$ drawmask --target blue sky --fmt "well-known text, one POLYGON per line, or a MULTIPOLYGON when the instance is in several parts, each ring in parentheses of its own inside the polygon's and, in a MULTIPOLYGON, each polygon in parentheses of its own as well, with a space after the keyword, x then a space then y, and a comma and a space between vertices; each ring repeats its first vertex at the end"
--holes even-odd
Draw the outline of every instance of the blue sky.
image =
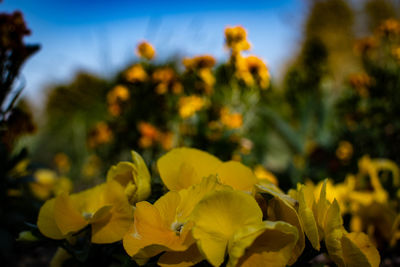
POLYGON ((79 70, 87 70, 102 75, 111 76, 119 69, 135 59, 134 48, 138 41, 145 39, 154 44, 159 56, 159 60, 174 54, 185 56, 208 53, 222 60, 227 56, 223 46, 223 31, 226 26, 241 25, 247 29, 249 39, 253 46, 251 53, 261 56, 276 75, 297 47, 304 7, 302 0, 253 1, 255 0, 239 1, 148 1, 116 0, 112 1, 96 0, 4 0, 0 6, 0 10, 9 12, 20 9, 24 14, 26 22, 33 33, 26 41, 43 45, 41 51, 28 61, 24 68, 23 73, 27 81, 25 94, 36 99, 45 86, 51 83, 67 81, 79 70))

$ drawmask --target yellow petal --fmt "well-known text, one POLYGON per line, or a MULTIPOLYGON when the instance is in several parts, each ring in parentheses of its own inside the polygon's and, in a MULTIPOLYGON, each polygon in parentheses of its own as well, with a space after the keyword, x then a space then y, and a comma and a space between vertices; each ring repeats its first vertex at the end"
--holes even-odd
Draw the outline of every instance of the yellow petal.
POLYGON ((324 227, 325 243, 329 256, 338 266, 345 266, 342 249, 341 241, 343 234, 343 229, 342 227, 343 223, 338 203, 335 199, 328 209, 326 213, 325 223, 324 227))
POLYGON ((284 200, 294 206, 297 204, 295 199, 284 193, 281 189, 271 182, 267 180, 263 179, 262 180, 258 180, 257 184, 255 186, 257 191, 261 193, 266 193, 284 200))
POLYGON ((187 189, 180 190, 179 193, 181 200, 177 209, 177 220, 181 222, 186 222, 195 207, 200 200, 208 193, 213 191, 226 190, 231 190, 231 187, 226 185, 222 185, 215 176, 210 176, 202 179, 201 183, 193 185, 187 189))
POLYGON ((217 169, 217 173, 218 177, 223 184, 229 185, 236 190, 240 190, 248 192, 253 192, 253 187, 258 181, 251 169, 239 162, 233 161, 229 161, 221 164, 217 169))
POLYGON ((178 190, 186 188, 193 184, 199 183, 203 177, 206 177, 210 175, 216 174, 216 168, 222 163, 219 159, 208 153, 192 148, 176 148, 161 157, 157 162, 157 166, 162 180, 169 190, 178 190), (184 172, 186 175, 182 177, 181 172, 184 172))
POLYGON ((163 267, 171 266, 178 267, 186 267, 193 266, 198 263, 205 259, 204 258, 198 249, 196 244, 191 245, 186 251, 178 252, 166 252, 160 257, 157 264, 163 267))
POLYGON ((347 233, 342 236, 343 255, 346 266, 351 267, 365 266, 368 267, 378 267, 380 263, 380 256, 378 251, 372 243, 367 235, 361 232, 359 233, 347 233))
POLYGON ((146 199, 150 196, 151 192, 151 176, 146 165, 146 164, 143 159, 137 152, 133 151, 131 151, 133 161, 137 168, 137 176, 135 181, 137 186, 137 196, 136 201, 141 201, 146 199))
POLYGON ((54 198, 45 202, 43 206, 41 208, 39 212, 38 218, 37 225, 41 233, 45 236, 54 239, 63 239, 64 237, 57 225, 54 216, 54 212, 55 200, 54 198))
POLYGON ((277 221, 282 221, 287 222, 297 228, 299 234, 297 243, 292 252, 292 256, 288 264, 290 265, 293 264, 302 253, 304 249, 305 245, 305 240, 304 231, 298 214, 294 207, 288 202, 283 199, 278 197, 274 197, 273 199, 269 200, 268 205, 268 220, 277 221))
POLYGON ((319 235, 321 241, 324 236, 324 231, 326 214, 330 205, 330 203, 327 199, 326 192, 327 180, 324 180, 324 181, 321 187, 320 194, 318 201, 319 202, 314 202, 312 209, 313 209, 314 216, 316 219, 319 235))
POLYGON ((210 193, 201 200, 193 211, 192 220, 196 223, 192 230, 193 237, 196 239, 198 247, 201 252, 212 265, 219 266, 224 260, 228 242, 236 231, 241 228, 246 226, 260 223, 262 219, 262 212, 254 198, 249 195, 239 191, 229 191, 223 190, 210 193))
POLYGON ((73 202, 67 193, 65 192, 56 197, 55 201, 54 210, 54 217, 58 227, 63 235, 66 235, 70 233, 76 232, 84 228, 88 223, 73 202))
POLYGON ((107 181, 115 180, 121 184, 125 188, 125 192, 131 204, 144 200, 150 195, 151 191, 151 177, 146 165, 143 159, 139 154, 134 151, 131 151, 132 155, 133 163, 125 161, 120 162, 116 165, 110 168, 107 174, 107 181))
POLYGON ((105 201, 109 204, 104 206, 94 214, 93 219, 96 219, 92 223, 92 243, 112 243, 121 240, 133 222, 133 211, 124 193, 122 186, 116 182, 112 181, 107 183, 107 185, 104 194, 105 201))
POLYGON ((298 184, 298 191, 295 197, 299 204, 298 209, 298 213, 305 233, 313 247, 317 250, 320 250, 320 242, 317 225, 312 209, 308 206, 305 199, 304 188, 306 186, 298 184))
POLYGON ((239 229, 234 235, 229 245, 229 261, 227 266, 255 266, 268 264, 268 266, 286 266, 291 256, 292 251, 298 239, 298 232, 295 227, 287 223, 278 221, 279 222, 264 221, 264 222, 239 229))

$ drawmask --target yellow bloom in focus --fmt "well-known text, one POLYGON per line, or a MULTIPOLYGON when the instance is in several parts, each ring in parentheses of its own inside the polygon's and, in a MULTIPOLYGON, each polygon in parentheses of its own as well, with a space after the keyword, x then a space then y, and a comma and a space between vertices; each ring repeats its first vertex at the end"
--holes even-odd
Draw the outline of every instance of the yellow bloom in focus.
POLYGON ((155 50, 152 45, 149 42, 143 41, 137 45, 136 52, 138 56, 146 59, 149 60, 153 59, 155 55, 155 50))
POLYGON ((170 261, 179 262, 184 258, 191 263, 188 266, 195 264, 203 259, 195 246, 191 233, 193 223, 189 220, 193 210, 199 201, 208 193, 217 190, 230 189, 218 183, 216 177, 208 177, 199 184, 180 191, 170 191, 159 199, 152 205, 147 202, 138 202, 136 206, 134 223, 129 231, 125 236, 123 241, 124 247, 128 254, 134 258, 138 264, 143 264, 151 257, 164 251, 168 251, 162 255, 158 263, 162 265, 170 261), (181 252, 175 254, 173 251, 181 252))
POLYGON ((133 163, 126 161, 119 162, 118 164, 113 166, 108 170, 107 177, 107 181, 115 180, 116 181, 123 186, 126 195, 130 203, 133 204, 139 201, 142 201, 148 198, 151 192, 151 177, 145 162, 141 156, 135 151, 131 151, 133 163))
POLYGON ((339 145, 336 151, 336 155, 338 158, 339 159, 343 161, 347 161, 350 160, 353 154, 353 147, 351 143, 347 141, 341 141, 340 140, 339 145))
POLYGON ((239 79, 244 81, 245 84, 249 86, 253 86, 256 84, 262 89, 267 89, 270 83, 270 76, 268 68, 261 58, 257 58, 259 57, 253 56, 244 57, 238 56, 236 63, 236 75, 239 79))
POLYGON ((198 111, 202 109, 204 107, 205 103, 204 99, 200 97, 193 95, 189 96, 184 96, 179 99, 179 115, 184 119, 190 118, 192 116, 198 111))
POLYGON ((143 82, 147 80, 148 76, 146 72, 140 64, 135 64, 127 70, 126 70, 125 74, 126 80, 132 83, 141 82, 143 82))
POLYGON ((46 201, 40 210, 37 223, 40 232, 45 236, 54 239, 63 239, 79 231, 89 225, 91 225, 91 241, 98 244, 107 243, 112 243, 121 240, 123 236, 129 228, 132 222, 132 215, 133 211, 125 195, 124 190, 120 184, 114 181, 108 182, 79 193, 70 195, 63 193, 52 199, 46 201))
POLYGON ((213 266, 219 266, 223 263, 229 243, 237 231, 248 226, 257 225, 262 222, 262 212, 254 198, 247 194, 237 191, 223 191, 212 192, 200 201, 194 210, 191 218, 195 224, 192 231, 193 236, 196 240, 199 250, 213 266))
POLYGON ((262 165, 256 165, 254 169, 254 173, 259 180, 263 179, 267 180, 277 186, 278 186, 278 181, 274 174, 265 169, 262 165))
POLYGON ((223 162, 212 155, 197 149, 189 148, 175 148, 164 155, 157 161, 157 165, 161 178, 163 182, 169 190, 179 190, 187 188, 193 185, 198 184, 206 177, 212 175, 216 175, 222 184, 228 185, 237 190, 241 190, 247 192, 252 192, 254 184, 258 181, 253 172, 249 168, 238 162, 231 161, 223 162))
POLYGON ((220 119, 223 125, 224 125, 230 129, 237 129, 241 127, 243 123, 243 118, 241 114, 236 112, 232 113, 229 109, 229 108, 224 107, 226 108, 222 108, 220 112, 220 119))
POLYGON ((236 26, 234 27, 229 27, 225 28, 225 43, 228 48, 231 49, 232 53, 233 56, 237 55, 240 51, 247 50, 249 50, 251 46, 247 39, 247 33, 245 29, 241 26, 236 26))
POLYGON ((46 200, 53 195, 57 195, 63 192, 70 192, 72 189, 72 182, 68 178, 62 177, 58 177, 54 171, 46 169, 38 169, 34 174, 34 181, 29 184, 31 191, 35 197, 42 200, 46 200))

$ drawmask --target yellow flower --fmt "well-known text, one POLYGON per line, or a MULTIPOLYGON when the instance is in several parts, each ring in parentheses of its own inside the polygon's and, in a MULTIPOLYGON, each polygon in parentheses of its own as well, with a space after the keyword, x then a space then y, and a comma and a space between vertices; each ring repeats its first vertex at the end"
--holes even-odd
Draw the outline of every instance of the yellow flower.
POLYGON ((236 63, 236 76, 240 79, 244 81, 248 86, 252 86, 256 84, 262 89, 267 89, 269 85, 270 81, 270 76, 269 71, 265 63, 259 57, 253 56, 244 57, 238 56, 236 63))
POLYGON ((121 185, 114 181, 108 182, 79 193, 70 195, 63 193, 52 199, 46 201, 40 210, 37 223, 40 232, 45 236, 54 239, 63 239, 79 231, 89 225, 91 225, 91 241, 98 244, 107 243, 112 243, 121 240, 123 236, 127 231, 132 222, 132 215, 133 211, 126 197, 123 189, 121 185))
POLYGON ((179 99, 179 114, 181 118, 186 119, 192 117, 195 113, 203 108, 205 104, 205 101, 200 97, 193 95, 189 96, 184 96, 179 99))
POLYGON ((116 181, 123 186, 126 195, 130 203, 133 204, 139 201, 142 201, 148 198, 151 192, 151 177, 146 164, 143 159, 139 154, 132 150, 131 152, 133 163, 126 161, 122 161, 117 164, 113 166, 108 170, 107 177, 107 181, 115 180, 116 181))
POLYGON ((230 189, 218 183, 216 177, 208 177, 199 184, 180 191, 170 191, 159 199, 152 205, 147 202, 140 202, 136 204, 134 224, 125 236, 123 241, 124 247, 128 254, 134 258, 138 264, 144 264, 149 258, 158 254, 164 251, 169 251, 161 256, 158 263, 162 265, 172 261, 179 262, 183 260, 192 263, 186 266, 190 266, 202 260, 203 258, 198 251, 194 243, 191 233, 193 223, 189 219, 192 212, 199 201, 208 193, 217 190, 230 189))
POLYGON ((238 162, 230 161, 226 162, 222 162, 217 158, 203 151, 191 148, 175 148, 164 155, 157 161, 157 165, 161 178, 163 182, 169 190, 178 190, 190 187, 192 185, 200 183, 204 177, 207 177, 211 175, 216 175, 221 183, 228 185, 238 190, 249 192, 253 192, 253 187, 257 180, 251 169, 238 162))
POLYGON ((243 119, 241 114, 236 112, 232 113, 229 109, 229 108, 224 107, 226 108, 222 108, 220 112, 220 119, 223 125, 224 125, 230 129, 237 129, 241 127, 243 123, 243 119))
POLYGON ((350 142, 346 141, 341 141, 340 140, 339 145, 336 151, 336 155, 340 160, 345 161, 350 160, 353 154, 353 147, 350 142))
POLYGON ((34 181, 29 184, 31 190, 35 197, 42 200, 46 200, 53 195, 57 195, 63 192, 70 192, 72 189, 72 182, 68 178, 62 177, 58 177, 54 171, 46 169, 38 169, 34 174, 34 181))
POLYGON ((57 153, 54 157, 53 161, 57 168, 61 173, 67 173, 70 169, 70 161, 68 156, 64 153, 57 153))
POLYGON ((211 69, 215 64, 215 58, 209 55, 201 55, 203 56, 198 56, 191 58, 186 58, 183 60, 183 64, 185 67, 187 71, 195 72, 202 81, 204 85, 204 89, 209 95, 212 91, 212 86, 213 86, 215 82, 215 78, 212 73, 211 69))
POLYGON ((235 55, 244 50, 249 50, 251 45, 250 44, 247 40, 247 34, 245 29, 241 26, 236 26, 234 27, 229 27, 225 28, 225 43, 227 47, 231 49, 232 53, 232 55, 235 55))
POLYGON ((143 41, 137 45, 136 52, 138 56, 146 59, 149 60, 153 59, 155 55, 155 50, 152 45, 149 42, 143 41))
POLYGON ((183 90, 182 84, 178 81, 175 73, 173 69, 168 67, 163 67, 165 68, 160 68, 155 70, 152 76, 153 81, 157 84, 156 89, 156 93, 159 94, 166 94, 170 89, 175 94, 180 94, 183 90))
POLYGON ((132 83, 141 82, 143 82, 147 80, 148 76, 146 72, 140 64, 135 64, 126 70, 125 74, 126 80, 132 83))
POLYGON ((267 180, 277 186, 278 186, 278 181, 274 174, 273 174, 267 170, 261 165, 256 165, 254 169, 254 173, 258 179, 263 179, 267 180))
POLYGON ((88 143, 89 147, 94 148, 100 145, 108 143, 112 140, 113 136, 113 134, 110 128, 106 122, 98 122, 90 132, 88 138, 88 143))
POLYGON ((194 223, 192 232, 200 251, 213 266, 220 266, 223 262, 228 251, 229 259, 227 266, 253 266, 258 264, 262 265, 268 262, 268 266, 286 266, 291 256, 292 250, 297 240, 297 232, 296 228, 284 222, 278 222, 262 221, 262 212, 254 198, 249 195, 242 192, 229 190, 220 190, 206 195, 198 204, 194 210, 191 218, 194 223))
POLYGON ((157 128, 152 125, 152 124, 145 122, 140 122, 138 125, 138 129, 141 135, 141 137, 139 141, 139 146, 143 148, 147 148, 154 145, 159 139, 160 133, 157 128))
POLYGON ((116 85, 112 90, 108 92, 107 97, 107 102, 110 104, 127 101, 130 97, 130 95, 129 91, 127 87, 123 85, 116 85))
POLYGON ((400 23, 398 20, 394 19, 387 19, 379 26, 378 30, 378 34, 382 35, 386 37, 390 37, 400 35, 400 23))

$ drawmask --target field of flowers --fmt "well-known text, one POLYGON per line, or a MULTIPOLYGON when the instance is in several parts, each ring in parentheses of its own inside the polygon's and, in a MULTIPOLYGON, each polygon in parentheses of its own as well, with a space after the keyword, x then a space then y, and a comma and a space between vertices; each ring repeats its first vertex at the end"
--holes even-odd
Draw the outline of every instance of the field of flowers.
POLYGON ((139 41, 135 50, 138 60, 108 79, 82 72, 69 84, 59 84, 48 90, 40 121, 27 100, 20 97, 24 85, 19 75, 22 64, 40 50, 40 45, 25 44, 24 37, 30 34, 21 12, 0 13, 0 104, 0 184, 0 254, 6 266, 333 266, 400 266, 400 155, 400 19, 385 18, 366 36, 352 40, 352 48, 346 52, 356 68, 332 68, 336 58, 323 37, 314 32, 305 39, 298 57, 288 69, 281 84, 272 78, 265 60, 251 53, 251 43, 243 26, 227 26, 223 32, 228 59, 220 63, 210 54, 160 61, 156 50, 148 41, 139 41))

